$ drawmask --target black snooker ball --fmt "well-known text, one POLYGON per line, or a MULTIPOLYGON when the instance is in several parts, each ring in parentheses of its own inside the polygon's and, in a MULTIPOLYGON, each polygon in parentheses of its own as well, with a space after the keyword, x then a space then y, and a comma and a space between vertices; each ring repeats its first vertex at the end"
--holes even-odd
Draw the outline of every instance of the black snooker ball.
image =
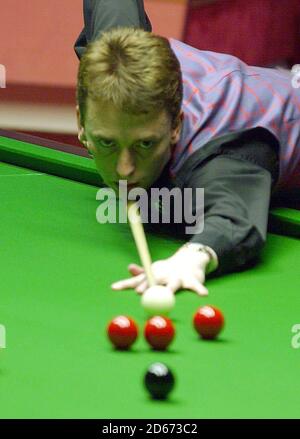
POLYGON ((152 364, 148 369, 144 377, 144 384, 148 392, 149 392, 153 399, 166 399, 173 388, 175 384, 175 380, 174 376, 172 372, 165 364, 157 362, 152 364))

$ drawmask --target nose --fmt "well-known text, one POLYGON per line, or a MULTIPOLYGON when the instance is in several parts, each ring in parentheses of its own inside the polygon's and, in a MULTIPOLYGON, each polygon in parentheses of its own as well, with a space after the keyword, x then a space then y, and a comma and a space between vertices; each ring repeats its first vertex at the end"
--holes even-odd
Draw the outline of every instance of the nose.
POLYGON ((129 177, 134 173, 135 169, 135 167, 133 157, 131 152, 126 148, 121 151, 121 152, 118 158, 117 166, 116 171, 120 179, 125 179, 129 177))

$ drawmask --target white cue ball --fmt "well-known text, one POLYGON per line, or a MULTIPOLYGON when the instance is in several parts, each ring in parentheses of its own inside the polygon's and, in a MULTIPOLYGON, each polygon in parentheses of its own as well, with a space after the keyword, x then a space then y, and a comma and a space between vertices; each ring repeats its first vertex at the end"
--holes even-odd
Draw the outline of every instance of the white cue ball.
POLYGON ((175 304, 175 295, 168 287, 159 285, 155 285, 147 289, 143 294, 141 298, 141 304, 143 308, 147 313, 150 317, 157 315, 166 315, 174 308, 175 304))

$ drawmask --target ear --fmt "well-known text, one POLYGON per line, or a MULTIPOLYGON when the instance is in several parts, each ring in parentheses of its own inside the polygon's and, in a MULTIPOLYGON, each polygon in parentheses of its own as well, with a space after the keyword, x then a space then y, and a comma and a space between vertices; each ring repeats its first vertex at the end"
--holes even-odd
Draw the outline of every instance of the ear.
POLYGON ((183 110, 180 110, 180 113, 177 120, 177 124, 175 128, 176 129, 173 129, 171 137, 171 143, 174 144, 178 143, 181 134, 184 118, 184 114, 183 110))
POLYGON ((90 144, 88 142, 86 137, 84 128, 81 123, 81 119, 80 114, 79 107, 80 106, 76 105, 77 127, 78 125, 78 138, 81 143, 86 147, 90 156, 93 157, 93 152, 92 152, 90 144))
POLYGON ((87 140, 85 134, 84 128, 81 123, 81 119, 80 114, 79 107, 80 106, 76 105, 76 114, 77 118, 78 134, 78 138, 80 142, 84 144, 87 140))

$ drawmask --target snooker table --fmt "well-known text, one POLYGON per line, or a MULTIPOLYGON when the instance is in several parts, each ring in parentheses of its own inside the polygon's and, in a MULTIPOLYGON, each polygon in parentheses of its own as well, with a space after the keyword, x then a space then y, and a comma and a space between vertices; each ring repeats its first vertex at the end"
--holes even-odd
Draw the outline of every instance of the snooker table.
MULTIPOLYGON (((190 291, 177 294, 177 304, 171 315, 178 334, 167 352, 154 352, 149 349, 141 334, 130 352, 118 352, 113 349, 106 336, 106 326, 110 319, 121 314, 133 317, 142 331, 146 319, 137 294, 132 290, 118 292, 110 290, 110 283, 128 276, 127 263, 139 261, 128 224, 101 224, 96 221, 96 193, 102 184, 93 163, 84 150, 41 139, 0 130, 1 252, 0 322, 6 329, 6 348, 0 349, 0 418, 89 418, 116 419, 143 418, 150 419, 251 418, 298 418, 300 402, 300 350, 292 346, 292 327, 300 322, 300 244, 299 240, 300 212, 295 209, 277 207, 270 215, 270 233, 259 263, 249 270, 208 279, 209 298, 200 298, 190 291), (156 361, 165 362, 176 375, 176 386, 168 401, 152 401, 142 386, 143 375, 149 365, 156 361), (197 308, 206 304, 216 305, 224 312, 226 325, 218 340, 201 341, 192 327, 192 317, 197 308)), ((148 239, 153 260, 168 257, 183 241, 150 233, 148 239)))

